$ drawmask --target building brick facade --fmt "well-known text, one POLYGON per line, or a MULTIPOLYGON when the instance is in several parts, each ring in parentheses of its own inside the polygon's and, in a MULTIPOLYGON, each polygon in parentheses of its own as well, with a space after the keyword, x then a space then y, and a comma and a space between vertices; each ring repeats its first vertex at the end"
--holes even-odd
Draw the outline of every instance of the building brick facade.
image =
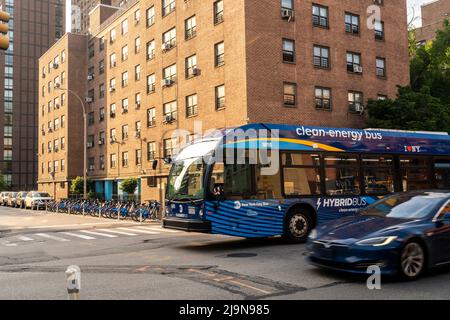
MULTIPOLYGON (((95 192, 107 198, 121 196, 120 181, 128 177, 140 177, 139 193, 142 200, 162 199, 169 167, 161 159, 172 154, 171 137, 174 130, 186 130, 176 145, 183 144, 200 121, 203 130, 233 127, 253 122, 265 122, 344 127, 360 127, 364 125, 363 107, 368 98, 395 97, 397 85, 406 85, 409 81, 406 15, 406 1, 386 1, 381 7, 383 28, 377 33, 366 25, 367 9, 374 1, 343 1, 338 5, 332 0, 320 0, 320 7, 310 1, 277 2, 268 0, 178 1, 169 0, 163 1, 142 0, 125 4, 119 11, 107 12, 109 6, 99 6, 91 11, 90 30, 96 31, 84 36, 68 35, 46 53, 40 60, 42 67, 71 44, 79 50, 66 49, 76 62, 64 66, 77 84, 67 83, 81 98, 89 97, 85 103, 88 110, 88 173, 95 186, 95 192), (345 24, 350 12, 353 17, 353 24, 345 24), (159 160, 155 171, 152 167, 154 158, 159 160)), ((82 122, 74 108, 61 107, 68 121, 78 127, 78 132, 67 133, 67 152, 56 158, 66 159, 65 173, 54 173, 68 184, 77 175, 82 175, 82 122)), ((44 152, 40 157, 39 187, 59 197, 69 196, 69 189, 55 193, 50 166, 56 154, 44 152)), ((54 143, 56 133, 39 137, 45 152, 49 142, 54 143)), ((52 110, 41 114, 43 126, 57 114, 52 110)), ((55 95, 41 97, 40 105, 45 106, 55 95)), ((69 95, 69 105, 77 105, 74 97, 69 95)), ((42 86, 48 80, 41 79, 42 86)))
POLYGON ((437 31, 443 27, 444 20, 450 20, 450 0, 437 0, 426 4, 421 7, 422 18, 422 27, 415 29, 416 36, 416 40, 420 43, 424 43, 434 39, 437 31))

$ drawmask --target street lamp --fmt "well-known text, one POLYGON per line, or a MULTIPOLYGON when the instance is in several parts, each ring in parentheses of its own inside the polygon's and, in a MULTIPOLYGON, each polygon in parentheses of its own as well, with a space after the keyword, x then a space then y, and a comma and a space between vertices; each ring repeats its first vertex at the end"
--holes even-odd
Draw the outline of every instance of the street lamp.
POLYGON ((82 107, 83 112, 84 126, 83 134, 84 138, 83 155, 83 180, 83 195, 84 199, 87 199, 87 117, 86 108, 83 99, 75 92, 74 91, 67 88, 62 88, 60 84, 58 82, 55 86, 55 89, 66 91, 75 96, 79 101, 82 107))

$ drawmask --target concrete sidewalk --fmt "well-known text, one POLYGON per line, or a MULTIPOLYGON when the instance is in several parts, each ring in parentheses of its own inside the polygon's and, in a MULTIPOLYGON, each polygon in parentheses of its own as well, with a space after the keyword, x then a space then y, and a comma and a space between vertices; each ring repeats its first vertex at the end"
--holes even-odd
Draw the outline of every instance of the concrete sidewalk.
MULTIPOLYGON (((0 237, 10 236, 19 233, 35 232, 36 230, 53 231, 67 231, 82 228, 94 229, 98 227, 106 228, 113 227, 117 227, 135 225, 140 225, 141 223, 128 220, 115 220, 89 216, 77 215, 72 215, 61 213, 52 213, 44 211, 35 211, 4 207, 0 207, 0 237)), ((152 226, 161 222, 147 221, 142 223, 144 225, 152 224, 152 226)))

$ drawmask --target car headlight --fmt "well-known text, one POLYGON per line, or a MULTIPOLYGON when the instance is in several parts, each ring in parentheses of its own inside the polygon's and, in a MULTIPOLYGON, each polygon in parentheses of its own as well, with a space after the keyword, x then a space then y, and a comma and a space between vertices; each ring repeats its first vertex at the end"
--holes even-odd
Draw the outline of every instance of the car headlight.
POLYGON ((318 234, 316 229, 314 229, 310 232, 309 237, 311 239, 316 239, 318 234))
POLYGON ((388 236, 384 237, 378 237, 366 239, 356 242, 356 245, 365 246, 376 246, 374 247, 384 246, 389 244, 398 238, 397 236, 388 236))

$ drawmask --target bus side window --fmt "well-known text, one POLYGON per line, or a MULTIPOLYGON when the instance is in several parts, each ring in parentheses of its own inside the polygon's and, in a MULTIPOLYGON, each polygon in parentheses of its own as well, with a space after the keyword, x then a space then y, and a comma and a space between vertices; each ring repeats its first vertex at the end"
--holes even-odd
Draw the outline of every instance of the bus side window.
POLYGON ((325 165, 325 182, 327 195, 334 195, 338 196, 345 195, 360 195, 361 191, 359 179, 359 167, 357 157, 352 155, 327 155, 324 157, 325 165))
POLYGON ((434 169, 436 183, 436 187, 439 189, 450 189, 450 158, 437 158, 436 160, 435 158, 434 169))
POLYGON ((423 157, 400 157, 400 165, 402 180, 403 191, 408 191, 424 189, 428 189, 432 188, 431 179, 429 175, 429 158, 423 157))
POLYGON ((364 178, 365 190, 366 194, 371 195, 382 195, 394 192, 393 156, 382 156, 362 155, 362 162, 364 178))
POLYGON ((224 193, 227 199, 235 200, 250 199, 253 195, 253 181, 254 177, 253 172, 254 165, 244 164, 226 164, 224 172, 224 193))
POLYGON ((282 198, 281 188, 280 181, 280 170, 277 171, 277 174, 273 175, 262 175, 261 170, 262 166, 257 164, 256 169, 256 193, 257 199, 261 200, 270 199, 278 199, 282 198))

